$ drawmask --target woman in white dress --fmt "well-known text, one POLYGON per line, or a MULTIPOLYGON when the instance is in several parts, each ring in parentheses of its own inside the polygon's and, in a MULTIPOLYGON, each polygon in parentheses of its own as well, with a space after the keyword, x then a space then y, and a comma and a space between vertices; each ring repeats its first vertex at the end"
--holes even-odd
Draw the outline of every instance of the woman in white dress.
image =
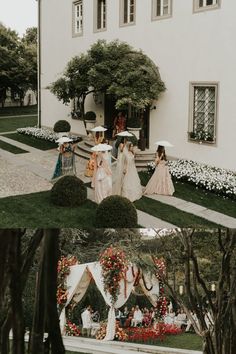
POLYGON ((94 187, 95 191, 95 201, 99 204, 105 198, 111 195, 112 193, 112 173, 109 162, 108 163, 107 157, 103 152, 99 152, 96 156, 95 160, 94 173, 92 183, 92 187, 94 187))
POLYGON ((162 146, 158 146, 155 162, 156 166, 155 170, 146 187, 144 191, 144 194, 149 195, 155 194, 166 195, 173 195, 174 191, 175 191, 174 186, 172 182, 170 172, 169 174, 169 169, 166 163, 167 159, 166 160, 165 148, 162 146))
POLYGON ((121 189, 123 181, 124 175, 123 176, 124 167, 123 169, 124 163, 124 154, 127 148, 126 149, 127 140, 124 138, 123 138, 120 143, 118 148, 117 163, 115 173, 115 180, 113 188, 113 194, 116 195, 121 195, 121 189))
POLYGON ((135 158, 133 148, 133 144, 129 142, 128 141, 126 145, 127 149, 124 153, 123 172, 124 177, 123 178, 121 189, 121 194, 122 196, 127 198, 132 202, 141 198, 142 196, 142 188, 138 174, 135 164, 135 158))

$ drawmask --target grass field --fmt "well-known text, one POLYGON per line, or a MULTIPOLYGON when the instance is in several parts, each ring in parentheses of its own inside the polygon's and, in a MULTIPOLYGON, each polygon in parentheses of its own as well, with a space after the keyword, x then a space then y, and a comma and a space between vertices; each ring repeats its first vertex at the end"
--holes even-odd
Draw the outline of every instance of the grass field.
POLYGON ((0 116, 22 115, 31 114, 37 114, 37 105, 32 105, 32 106, 14 107, 6 107, 0 108, 0 116))
POLYGON ((28 151, 22 149, 10 144, 0 140, 0 149, 2 149, 6 151, 10 152, 14 154, 18 154, 27 153, 28 151))
POLYGON ((12 228, 24 227, 31 228, 39 227, 44 228, 56 227, 57 228, 63 227, 85 228, 94 227, 93 222, 95 218, 96 204, 89 200, 79 207, 69 208, 58 207, 53 205, 50 200, 50 191, 42 192, 30 194, 1 198, 0 209, 0 227, 5 228, 9 227, 10 224, 12 228))
POLYGON ((4 136, 11 139, 22 143, 38 149, 41 150, 48 150, 59 147, 58 146, 58 145, 59 144, 48 141, 42 139, 38 139, 31 136, 21 134, 17 133, 12 133, 8 134, 4 134, 4 136))
MULTIPOLYGON (((185 182, 181 182, 177 181, 179 182, 174 182, 175 191, 174 196, 181 199, 201 205, 207 208, 224 214, 232 217, 236 217, 236 201, 231 199, 227 199, 217 195, 213 192, 207 191, 201 188, 197 188, 193 185, 185 182)), ((142 185, 146 185, 150 177, 146 172, 140 172, 139 174, 141 181, 142 185)))
POLYGON ((34 126, 37 125, 37 117, 35 116, 30 116, 26 117, 22 117, 6 118, 0 118, 0 133, 5 132, 15 131, 17 128, 21 128, 30 126, 34 126))

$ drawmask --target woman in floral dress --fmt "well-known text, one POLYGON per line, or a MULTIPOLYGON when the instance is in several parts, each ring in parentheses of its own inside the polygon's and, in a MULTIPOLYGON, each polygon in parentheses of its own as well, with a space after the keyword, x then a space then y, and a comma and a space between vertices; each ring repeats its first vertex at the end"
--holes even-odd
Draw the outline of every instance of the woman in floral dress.
POLYGON ((53 175, 52 180, 55 180, 65 175, 75 175, 76 173, 75 161, 75 157, 74 153, 75 147, 71 144, 67 142, 62 144, 61 144, 58 149, 59 149, 59 154, 55 169, 53 175))
POLYGON ((155 162, 156 166, 155 170, 146 187, 144 191, 144 194, 149 195, 155 194, 166 195, 173 195, 174 191, 175 191, 173 183, 171 179, 171 175, 170 175, 168 166, 167 165, 167 161, 164 146, 158 146, 156 156, 155 162))

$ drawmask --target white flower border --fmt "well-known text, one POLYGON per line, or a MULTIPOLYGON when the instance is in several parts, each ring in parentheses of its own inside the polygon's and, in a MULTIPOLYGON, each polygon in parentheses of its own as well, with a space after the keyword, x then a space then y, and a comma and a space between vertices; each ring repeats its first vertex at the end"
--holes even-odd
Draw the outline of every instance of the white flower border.
MULTIPOLYGON (((236 199, 236 173, 232 171, 210 166, 205 164, 200 163, 190 160, 180 159, 175 161, 168 161, 169 170, 171 174, 174 179, 182 181, 186 181, 193 184, 197 186, 224 196, 236 199)), ((155 163, 152 162, 147 164, 149 172, 155 168, 155 163)))
MULTIPOLYGON (((18 133, 26 135, 35 137, 36 138, 45 140, 49 141, 54 142, 59 138, 59 134, 54 132, 52 129, 46 128, 28 127, 24 128, 18 128, 17 131, 18 133)), ((79 137, 74 135, 70 135, 69 137, 73 140, 76 141, 80 138, 79 137)))

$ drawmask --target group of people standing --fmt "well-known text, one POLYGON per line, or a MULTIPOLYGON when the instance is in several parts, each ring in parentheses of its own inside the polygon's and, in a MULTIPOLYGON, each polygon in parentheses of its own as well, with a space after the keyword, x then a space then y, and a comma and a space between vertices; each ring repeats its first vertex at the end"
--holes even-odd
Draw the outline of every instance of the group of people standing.
POLYGON ((94 168, 92 182, 92 186, 95 191, 95 199, 97 203, 99 203, 108 196, 112 195, 119 195, 125 197, 133 202, 139 199, 144 195, 160 194, 163 195, 172 195, 174 192, 174 188, 166 161, 165 147, 161 146, 158 147, 155 160, 156 168, 154 173, 150 179, 147 185, 143 190, 135 163, 135 155, 133 143, 124 138, 118 146, 118 151, 116 167, 114 172, 112 174, 111 161, 112 157, 108 151, 97 153, 94 157, 94 168))

